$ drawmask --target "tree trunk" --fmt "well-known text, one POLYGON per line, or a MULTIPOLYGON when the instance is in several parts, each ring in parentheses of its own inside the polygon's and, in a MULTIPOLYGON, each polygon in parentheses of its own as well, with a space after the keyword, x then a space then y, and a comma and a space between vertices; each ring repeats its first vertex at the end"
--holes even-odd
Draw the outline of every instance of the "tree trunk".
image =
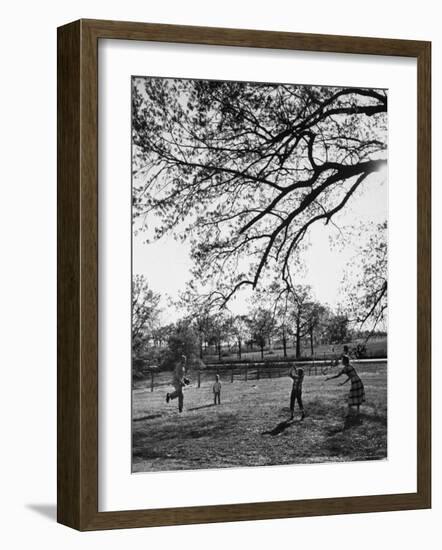
POLYGON ((241 339, 238 338, 238 357, 240 360, 242 355, 241 348, 241 339))
POLYGON ((218 358, 220 362, 221 360, 221 342, 218 342, 218 358))
POLYGON ((262 343, 260 347, 261 349, 261 358, 263 361, 264 357, 264 343, 262 343))
POLYGON ((287 344, 286 339, 285 332, 283 332, 282 340, 283 346, 283 354, 284 358, 287 358, 287 344))
POLYGON ((313 328, 311 328, 309 332, 310 332, 310 340, 311 354, 313 357, 314 353, 314 347, 313 328))
POLYGON ((300 339, 301 341, 300 334, 300 322, 299 317, 296 322, 296 359, 299 359, 301 354, 300 345, 300 339))

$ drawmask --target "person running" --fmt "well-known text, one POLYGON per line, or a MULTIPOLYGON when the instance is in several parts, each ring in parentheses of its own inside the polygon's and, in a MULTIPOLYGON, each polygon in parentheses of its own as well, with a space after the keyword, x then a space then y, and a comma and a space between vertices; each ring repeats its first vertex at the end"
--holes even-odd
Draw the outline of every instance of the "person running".
POLYGON ((292 378, 293 382, 290 399, 291 420, 295 419, 294 418, 294 412, 295 402, 297 402, 301 413, 301 420, 305 419, 305 411, 303 406, 302 397, 302 388, 304 377, 304 371, 301 367, 297 369, 295 366, 290 369, 289 373, 289 377, 292 378))
POLYGON ((182 355, 180 359, 175 366, 172 383, 175 391, 171 393, 167 393, 166 397, 166 401, 168 404, 170 400, 178 398, 178 407, 180 414, 183 409, 184 400, 183 387, 189 384, 189 380, 186 377, 186 371, 187 359, 185 355, 182 355))
POLYGON ((357 413, 359 416, 360 410, 360 406, 365 400, 365 391, 363 383, 355 369, 350 363, 349 351, 348 346, 344 346, 344 352, 342 356, 342 361, 343 367, 339 373, 333 376, 326 378, 326 381, 338 378, 344 374, 348 378, 339 385, 343 385, 350 381, 351 381, 351 386, 349 392, 347 401, 348 407, 348 415, 350 415, 353 407, 357 407, 357 413))
POLYGON ((221 404, 220 395, 221 397, 221 385, 220 378, 219 374, 216 374, 215 381, 214 386, 213 384, 214 403, 215 405, 220 404, 221 404))

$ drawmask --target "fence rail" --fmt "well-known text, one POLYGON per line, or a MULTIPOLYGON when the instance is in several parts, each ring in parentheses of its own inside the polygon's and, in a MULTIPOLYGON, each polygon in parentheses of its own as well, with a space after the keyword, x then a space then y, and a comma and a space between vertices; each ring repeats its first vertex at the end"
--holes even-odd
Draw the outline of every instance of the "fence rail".
MULTIPOLYGON (((265 358, 261 358, 261 350, 255 346, 253 349, 243 348, 240 355, 236 348, 229 347, 223 347, 221 353, 214 350, 204 350, 201 358, 205 363, 247 361, 274 360, 292 361, 297 360, 295 347, 290 346, 286 348, 285 356, 282 346, 265 347, 262 353, 265 358)), ((312 355, 310 347, 302 346, 299 354, 305 359, 311 360, 332 359, 339 356, 341 345, 336 345, 337 352, 332 345, 320 345, 315 347, 314 353, 312 355)), ((372 340, 366 344, 363 358, 368 359, 376 359, 381 358, 387 354, 387 339, 380 340, 372 340)), ((357 353, 356 349, 359 344, 364 344, 363 340, 347 343, 352 353, 357 353)))
MULTIPOLYGON (((192 374, 191 385, 198 388, 207 383, 213 383, 215 379, 215 375, 219 375, 222 382, 228 382, 232 383, 236 380, 246 381, 286 377, 293 366, 302 367, 306 376, 316 376, 327 375, 333 369, 337 369, 341 367, 329 361, 301 362, 286 362, 244 363, 240 365, 219 363, 207 365, 207 367, 193 372, 192 374)), ((137 384, 136 390, 144 390, 148 389, 152 392, 156 389, 168 386, 170 385, 171 373, 162 371, 159 372, 151 370, 149 374, 148 378, 137 384)), ((377 360, 355 360, 351 362, 359 365, 359 369, 367 368, 371 372, 374 366, 381 368, 385 367, 387 363, 387 359, 381 359, 377 360)))

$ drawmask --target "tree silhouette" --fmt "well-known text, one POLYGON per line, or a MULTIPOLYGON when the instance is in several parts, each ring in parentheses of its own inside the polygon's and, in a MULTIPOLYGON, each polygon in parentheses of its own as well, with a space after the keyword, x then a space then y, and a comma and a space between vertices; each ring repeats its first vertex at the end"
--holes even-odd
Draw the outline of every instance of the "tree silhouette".
POLYGON ((260 348, 261 359, 264 359, 264 350, 266 343, 273 333, 275 326, 275 321, 272 309, 266 309, 261 305, 257 304, 253 306, 248 319, 249 328, 252 338, 260 348))
POLYGON ((132 283, 132 343, 133 351, 136 352, 150 340, 154 335, 154 330, 157 326, 160 310, 159 305, 160 299, 160 295, 154 292, 150 289, 144 276, 140 275, 134 275, 132 283))
POLYGON ((309 337, 310 343, 310 352, 313 357, 314 351, 315 335, 320 329, 323 324, 327 319, 329 312, 328 308, 316 301, 312 301, 307 303, 305 309, 306 327, 306 331, 309 337))
POLYGON ((329 342, 335 344, 343 344, 348 340, 349 336, 348 327, 349 321, 347 315, 342 313, 338 313, 331 316, 328 320, 326 329, 327 337, 329 342))
POLYGON ((360 248, 353 268, 360 276, 351 278, 351 273, 346 273, 348 281, 346 287, 347 299, 347 307, 353 316, 353 322, 359 331, 366 329, 369 322, 371 327, 366 337, 367 341, 372 333, 381 322, 385 320, 387 308, 388 279, 387 232, 387 222, 375 225, 377 226, 365 245, 360 248))
POLYGON ((249 327, 248 317, 245 315, 237 315, 232 318, 231 331, 236 341, 237 347, 238 360, 242 358, 242 345, 249 335, 248 329, 249 327))
POLYGON ((133 78, 133 167, 134 179, 133 208, 136 230, 145 231, 148 239, 157 239, 169 231, 190 242, 194 277, 206 288, 210 301, 224 304, 241 288, 247 286, 255 288, 265 275, 275 273, 288 284, 309 230, 315 223, 327 224, 350 203, 357 190, 371 181, 371 175, 386 164, 387 134, 387 92, 375 89, 163 79, 159 78, 133 78))

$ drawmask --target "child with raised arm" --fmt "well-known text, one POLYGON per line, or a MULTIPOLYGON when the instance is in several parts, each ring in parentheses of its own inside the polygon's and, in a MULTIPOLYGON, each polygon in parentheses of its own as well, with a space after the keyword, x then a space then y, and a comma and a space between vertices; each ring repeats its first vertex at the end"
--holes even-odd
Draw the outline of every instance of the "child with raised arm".
POLYGON ((213 385, 214 403, 216 405, 221 403, 220 397, 221 393, 221 385, 220 378, 219 374, 216 374, 215 381, 213 385))
POLYGON ((351 413, 352 407, 357 406, 357 413, 359 416, 360 410, 360 406, 365 400, 365 391, 363 383, 356 371, 354 367, 350 364, 350 360, 348 346, 344 346, 344 352, 342 356, 342 361, 343 367, 339 373, 334 376, 328 377, 327 376, 326 381, 337 378, 343 375, 343 374, 347 376, 346 380, 339 385, 343 385, 349 381, 352 381, 347 400, 348 408, 348 416, 351 413))
POLYGON ((294 365, 289 372, 289 377, 292 378, 293 382, 290 399, 291 420, 295 419, 294 418, 294 412, 295 402, 297 402, 301 413, 301 420, 305 419, 305 411, 303 406, 302 397, 302 388, 304 377, 304 371, 301 367, 297 369, 294 365))

